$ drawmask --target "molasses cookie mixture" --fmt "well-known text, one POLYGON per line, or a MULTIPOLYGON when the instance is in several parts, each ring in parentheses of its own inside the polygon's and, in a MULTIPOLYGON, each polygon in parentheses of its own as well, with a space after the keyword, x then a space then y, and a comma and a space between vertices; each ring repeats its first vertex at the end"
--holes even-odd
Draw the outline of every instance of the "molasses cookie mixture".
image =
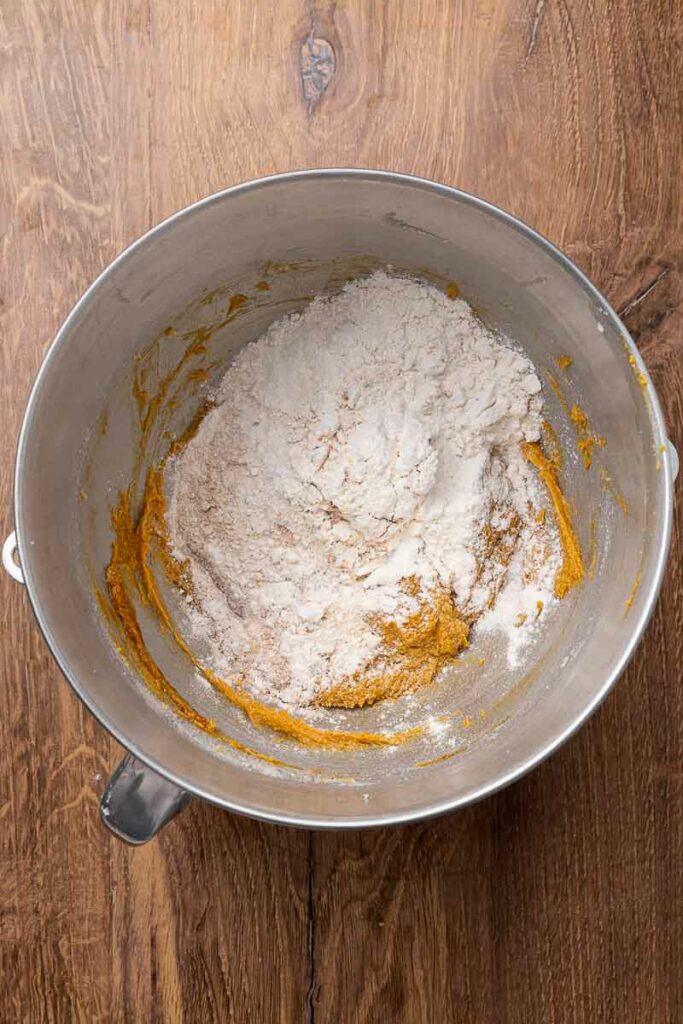
POLYGON ((554 515, 545 515, 549 497, 528 454, 538 453, 543 404, 540 381, 529 358, 481 324, 467 303, 416 280, 378 272, 273 324, 264 336, 241 351, 222 381, 213 407, 192 439, 166 466, 169 534, 174 556, 186 566, 190 582, 187 612, 189 636, 216 674, 237 680, 253 694, 298 706, 356 707, 423 687, 485 631, 504 644, 512 665, 555 600, 564 554, 554 515))

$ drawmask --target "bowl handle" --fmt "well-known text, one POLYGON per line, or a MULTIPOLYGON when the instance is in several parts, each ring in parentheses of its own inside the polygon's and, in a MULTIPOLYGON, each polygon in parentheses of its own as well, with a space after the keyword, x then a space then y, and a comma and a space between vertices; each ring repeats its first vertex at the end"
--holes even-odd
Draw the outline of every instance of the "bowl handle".
POLYGON ((191 795, 161 776, 130 754, 126 754, 114 772, 101 801, 100 808, 102 821, 114 835, 132 845, 140 845, 147 842, 179 812, 190 802, 191 795))
POLYGON ((21 567, 17 561, 17 553, 18 547, 16 534, 13 530, 6 539, 2 547, 2 553, 1 555, 3 567, 14 581, 24 584, 24 579, 21 567))
POLYGON ((672 441, 667 439, 668 456, 670 461, 672 477, 673 481, 676 481, 679 473, 679 457, 678 452, 672 441))

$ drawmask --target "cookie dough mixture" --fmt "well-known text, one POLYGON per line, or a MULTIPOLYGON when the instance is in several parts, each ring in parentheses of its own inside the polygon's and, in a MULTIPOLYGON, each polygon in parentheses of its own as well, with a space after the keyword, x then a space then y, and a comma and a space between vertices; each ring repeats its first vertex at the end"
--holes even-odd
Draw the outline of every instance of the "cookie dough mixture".
POLYGON ((190 583, 186 629, 206 662, 222 677, 237 680, 255 695, 301 707, 308 705, 354 707, 414 690, 428 682, 486 631, 504 645, 513 666, 556 599, 553 588, 563 555, 553 516, 546 514, 547 495, 522 448, 541 437, 542 387, 530 359, 482 324, 467 304, 417 280, 378 272, 273 324, 262 338, 242 349, 222 381, 213 407, 188 445, 167 464, 168 526, 174 556, 187 566, 190 583))

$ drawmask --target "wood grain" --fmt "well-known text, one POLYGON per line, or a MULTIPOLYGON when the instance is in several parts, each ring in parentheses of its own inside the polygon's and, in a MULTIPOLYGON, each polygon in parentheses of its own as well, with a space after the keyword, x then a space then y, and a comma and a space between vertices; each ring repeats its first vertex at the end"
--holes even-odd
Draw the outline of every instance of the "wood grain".
MULTIPOLYGON (((20 589, 2 578, 0 614, 0 969, 4 984, 0 1019, 11 1021, 277 1021, 676 1022, 683 1019, 683 756, 681 514, 677 507, 671 561, 660 603, 635 660, 610 698, 578 736, 531 776, 487 802, 446 819, 401 829, 338 836, 275 830, 195 804, 147 849, 128 850, 101 831, 96 802, 119 751, 70 693, 47 654, 20 589)), ((337 164, 394 168, 454 183, 515 212, 564 248, 621 309, 655 377, 674 440, 683 448, 683 115, 680 76, 683 12, 677 0, 330 0, 176 0, 5 0, 0 5, 0 231, 2 242, 0 382, 0 528, 8 533, 14 444, 29 383, 56 328, 82 290, 120 249, 164 215, 226 184, 276 170, 337 164)))

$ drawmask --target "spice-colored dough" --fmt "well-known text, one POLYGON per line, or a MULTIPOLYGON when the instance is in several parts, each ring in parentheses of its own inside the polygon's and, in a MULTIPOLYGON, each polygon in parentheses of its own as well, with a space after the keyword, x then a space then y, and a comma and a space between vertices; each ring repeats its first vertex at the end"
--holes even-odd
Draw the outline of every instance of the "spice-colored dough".
POLYGON ((383 653, 366 668, 323 692, 315 702, 321 706, 352 708, 374 703, 390 697, 394 698, 422 687, 432 682, 441 670, 454 661, 459 652, 468 646, 469 626, 459 614, 454 604, 452 596, 444 591, 440 591, 421 603, 420 608, 401 623, 377 617, 373 624, 382 638, 383 653))
POLYGON ((525 457, 537 470, 548 491, 553 504, 563 553, 563 562, 556 576, 554 587, 555 596, 561 599, 582 581, 585 575, 585 569, 580 545, 573 527, 570 507, 559 485, 556 464, 545 455, 538 443, 523 442, 522 447, 525 457))

